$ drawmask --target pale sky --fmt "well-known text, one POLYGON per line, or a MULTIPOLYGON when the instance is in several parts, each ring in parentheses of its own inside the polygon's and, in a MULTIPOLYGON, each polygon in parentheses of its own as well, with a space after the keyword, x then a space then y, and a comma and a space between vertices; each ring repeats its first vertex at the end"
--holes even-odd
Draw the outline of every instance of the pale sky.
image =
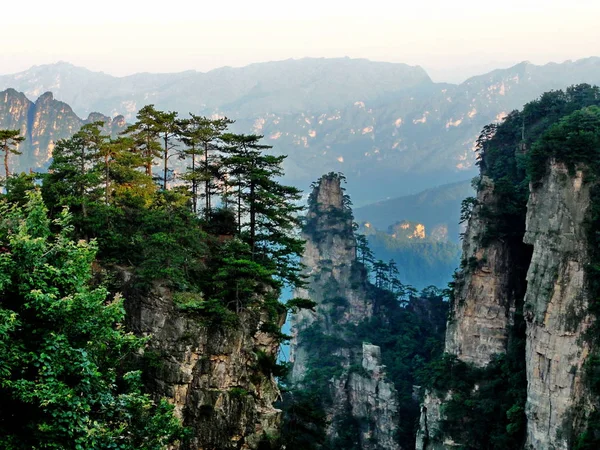
POLYGON ((26 0, 2 5, 3 22, 0 45, 0 73, 11 73, 25 70, 33 65, 51 63, 61 60, 118 76, 139 72, 173 72, 191 69, 205 71, 226 65, 242 66, 250 63, 304 57, 357 57, 380 61, 400 62, 423 66, 435 81, 459 81, 464 77, 527 60, 537 64, 600 55, 600 0, 590 0, 336 0, 143 0, 26 0))

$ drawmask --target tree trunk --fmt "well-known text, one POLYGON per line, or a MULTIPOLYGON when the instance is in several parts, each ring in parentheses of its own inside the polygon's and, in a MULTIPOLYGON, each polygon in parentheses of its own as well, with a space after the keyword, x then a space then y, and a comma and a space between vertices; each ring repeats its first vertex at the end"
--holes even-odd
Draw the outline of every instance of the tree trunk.
MULTIPOLYGON (((80 195, 82 203, 82 208, 83 216, 87 218, 87 211, 85 202, 84 197, 85 191, 85 187, 83 183, 82 183, 80 187, 80 195)), ((82 147, 81 152, 80 167, 82 177, 85 173, 85 147, 82 147)), ((87 236, 86 239, 87 241, 87 236)))
POLYGON ((168 139, 166 134, 165 133, 164 142, 164 146, 165 144, 164 151, 164 171, 163 176, 164 174, 163 184, 163 188, 166 192, 167 188, 168 164, 168 139))
POLYGON ((238 180, 238 227, 238 233, 241 233, 241 180, 238 180))
POLYGON ((4 145, 4 150, 5 154, 4 155, 4 162, 5 174, 7 180, 10 176, 8 159, 9 157, 9 152, 7 144, 5 147, 4 145))
POLYGON ((109 157, 107 153, 105 156, 105 202, 108 206, 109 200, 109 165, 108 161, 109 157))
POLYGON ((205 192, 205 218, 209 219, 208 218, 210 214, 210 186, 209 163, 209 148, 208 143, 204 143, 204 160, 205 192))
POLYGON ((192 192, 193 210, 194 214, 197 214, 197 182, 195 168, 195 149, 196 148, 192 147, 192 192))
POLYGON ((256 210, 255 187, 255 182, 251 180, 250 187, 250 195, 249 199, 250 203, 250 244, 252 255, 252 259, 254 259, 255 241, 256 216, 256 210))

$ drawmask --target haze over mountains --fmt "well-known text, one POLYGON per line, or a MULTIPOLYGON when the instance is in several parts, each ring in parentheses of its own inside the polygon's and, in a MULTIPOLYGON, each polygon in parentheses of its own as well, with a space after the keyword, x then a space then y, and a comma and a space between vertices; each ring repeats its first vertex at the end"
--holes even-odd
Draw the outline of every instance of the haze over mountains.
MULTIPOLYGON (((342 171, 352 180, 350 192, 357 206, 382 199, 411 193, 447 182, 468 179, 474 175, 474 143, 483 125, 501 119, 507 113, 548 90, 564 88, 575 83, 600 84, 600 58, 592 57, 576 61, 538 66, 526 62, 469 79, 461 84, 434 83, 421 67, 344 58, 289 60, 256 64, 241 68, 223 68, 204 73, 192 71, 169 74, 140 74, 124 77, 116 77, 63 63, 35 67, 17 74, 0 76, 0 89, 14 88, 32 100, 50 90, 58 102, 50 103, 46 97, 39 115, 57 116, 52 107, 63 111, 62 116, 70 116, 69 105, 79 117, 96 111, 109 116, 123 115, 130 122, 139 108, 151 102, 161 109, 179 111, 183 117, 189 112, 213 116, 225 115, 236 120, 234 131, 264 134, 266 143, 274 146, 276 152, 289 155, 286 165, 287 181, 304 188, 325 171, 342 171)), ((27 121, 29 116, 17 108, 6 106, 15 103, 15 92, 0 96, 0 127, 17 126, 16 115, 27 121)), ((61 138, 83 122, 80 118, 63 123, 57 118, 48 131, 61 138)), ((30 159, 40 168, 48 156, 42 145, 30 159)), ((31 121, 29 128, 37 126, 31 121)))

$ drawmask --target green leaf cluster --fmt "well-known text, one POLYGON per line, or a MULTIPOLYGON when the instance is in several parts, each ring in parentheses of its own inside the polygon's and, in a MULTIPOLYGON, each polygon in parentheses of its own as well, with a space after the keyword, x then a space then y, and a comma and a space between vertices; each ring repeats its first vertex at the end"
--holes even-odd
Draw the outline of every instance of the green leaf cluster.
POLYGON ((142 349, 144 341, 123 330, 124 309, 120 298, 109 299, 105 288, 90 288, 91 266, 97 251, 95 242, 74 241, 70 214, 64 210, 52 225, 39 192, 32 192, 25 208, 0 203, 0 343, 0 447, 10 449, 53 448, 75 448, 162 449, 182 436, 182 428, 172 414, 172 407, 164 401, 156 402, 142 391, 139 371, 127 368, 131 356, 142 349))

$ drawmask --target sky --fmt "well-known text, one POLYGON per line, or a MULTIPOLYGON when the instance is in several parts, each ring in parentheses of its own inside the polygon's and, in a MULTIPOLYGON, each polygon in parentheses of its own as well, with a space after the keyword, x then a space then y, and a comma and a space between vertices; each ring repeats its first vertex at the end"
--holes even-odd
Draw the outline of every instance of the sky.
POLYGON ((97 1, 65 0, 26 0, 2 5, 3 23, 0 44, 0 74, 15 73, 36 65, 65 61, 93 70, 121 76, 139 72, 176 72, 190 69, 204 71, 223 66, 241 66, 256 62, 308 57, 353 57, 423 66, 435 81, 459 82, 466 77, 527 60, 539 64, 600 55, 600 1, 596 0, 453 0, 342 0, 229 0, 225 1, 209 0, 101 0, 97 1))

